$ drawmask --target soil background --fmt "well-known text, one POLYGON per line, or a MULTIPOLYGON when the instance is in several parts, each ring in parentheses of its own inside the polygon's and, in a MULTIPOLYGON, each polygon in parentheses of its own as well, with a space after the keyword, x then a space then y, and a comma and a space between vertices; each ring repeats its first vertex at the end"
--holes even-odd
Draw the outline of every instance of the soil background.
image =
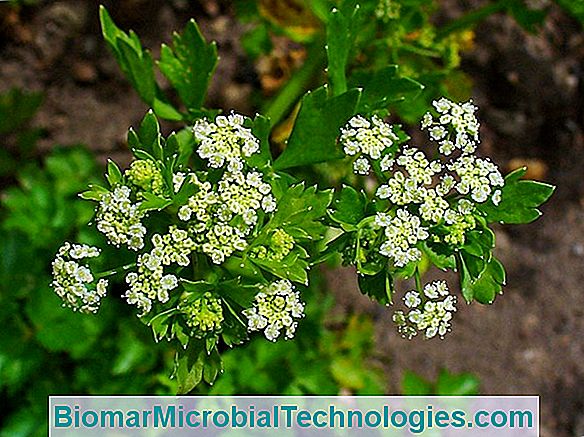
MULTIPOLYGON (((511 18, 499 14, 478 25, 473 49, 463 56, 463 70, 474 80, 473 97, 480 109, 484 150, 503 168, 508 169, 527 163, 532 168, 533 176, 557 185, 557 191, 544 209, 544 216, 534 224, 497 229, 498 253, 508 271, 508 286, 492 306, 461 305, 452 332, 445 341, 405 341, 396 334, 388 311, 358 294, 353 272, 344 269, 328 275, 330 287, 337 295, 337 314, 359 311, 371 314, 376 319, 376 359, 386 368, 388 393, 396 393, 405 368, 432 379, 442 367, 454 372, 473 372, 480 377, 482 394, 537 394, 541 395, 542 436, 584 436, 584 158, 584 33, 579 25, 554 7, 537 35, 525 33, 511 18)), ((45 100, 33 123, 46 129, 40 144, 42 152, 57 144, 85 143, 104 160, 107 155, 122 160, 127 156, 125 137, 129 125, 137 125, 147 109, 120 73, 101 37, 98 20, 98 1, 47 1, 23 8, 19 13, 0 5, 0 93, 14 87, 45 92, 45 100)), ((112 0, 104 2, 120 26, 134 29, 156 56, 162 41, 170 41, 172 31, 181 29, 189 18, 195 17, 207 38, 217 40, 221 61, 209 95, 210 105, 252 114, 254 110, 250 92, 259 86, 258 68, 245 57, 239 41, 243 28, 234 18, 231 2, 195 1, 112 0)), ((456 16, 481 1, 443 1, 444 16, 456 16)))

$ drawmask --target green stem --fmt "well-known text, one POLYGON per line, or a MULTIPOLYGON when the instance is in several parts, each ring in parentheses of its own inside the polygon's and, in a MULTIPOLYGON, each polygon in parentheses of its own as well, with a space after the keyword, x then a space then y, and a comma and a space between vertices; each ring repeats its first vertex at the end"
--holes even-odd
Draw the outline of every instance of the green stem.
POLYGON ((501 0, 488 4, 480 8, 470 12, 450 22, 440 29, 437 35, 438 39, 442 39, 454 32, 474 26, 477 23, 498 12, 505 10, 508 6, 510 0, 501 0))
POLYGON ((128 270, 136 266, 136 263, 131 263, 123 266, 118 267, 95 275, 96 279, 98 279, 118 274, 128 270))
POLYGON ((422 288, 420 271, 418 266, 416 266, 415 274, 415 278, 416 288, 420 295, 423 295, 423 291, 422 288))
POLYGON ((316 74, 324 68, 325 53, 322 47, 322 41, 319 39, 311 44, 307 51, 306 61, 284 86, 278 94, 266 105, 262 109, 262 113, 269 117, 271 127, 277 125, 291 110, 298 100, 304 93, 316 74))

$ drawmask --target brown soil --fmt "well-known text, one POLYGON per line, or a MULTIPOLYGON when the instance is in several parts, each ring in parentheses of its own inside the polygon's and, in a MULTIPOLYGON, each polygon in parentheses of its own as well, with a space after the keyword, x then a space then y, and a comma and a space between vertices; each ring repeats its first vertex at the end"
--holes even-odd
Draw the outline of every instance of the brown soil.
MULTIPOLYGON (((372 314, 377 319, 377 359, 388 368, 388 392, 396 392, 403 369, 411 369, 430 378, 443 366, 454 372, 470 371, 479 375, 483 394, 540 394, 542 403, 542 436, 571 436, 584 434, 584 293, 584 183, 582 179, 584 164, 584 35, 578 25, 558 11, 552 12, 539 36, 525 34, 509 17, 495 16, 477 28, 475 48, 465 56, 463 66, 475 82, 475 99, 481 110, 485 149, 504 167, 531 160, 537 175, 558 186, 556 196, 544 207, 544 218, 531 225, 497 229, 498 253, 508 270, 508 286, 492 307, 474 305, 460 307, 453 331, 445 341, 404 341, 395 333, 388 310, 359 297, 352 272, 343 270, 331 276, 330 284, 339 301, 337 312, 356 310, 372 314)), ((34 122, 47 130, 40 144, 45 149, 57 144, 83 143, 105 156, 126 155, 125 134, 128 126, 137 124, 147 109, 120 74, 99 33, 96 1, 71 0, 41 3, 16 14, 0 6, 0 92, 15 86, 45 92, 46 99, 34 122)), ((211 105, 251 113, 250 90, 258 83, 254 67, 246 60, 238 43, 241 27, 234 19, 227 2, 178 0, 162 2, 143 0, 123 0, 106 2, 119 24, 133 28, 154 51, 191 17, 196 17, 207 37, 218 40, 221 64, 210 94, 211 105)), ((459 13, 455 6, 448 13, 459 13)))

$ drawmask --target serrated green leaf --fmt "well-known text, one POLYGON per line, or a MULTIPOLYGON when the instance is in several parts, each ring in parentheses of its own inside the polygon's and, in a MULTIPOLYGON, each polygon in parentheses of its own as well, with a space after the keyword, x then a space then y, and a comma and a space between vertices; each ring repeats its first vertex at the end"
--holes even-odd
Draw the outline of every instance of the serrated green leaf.
POLYGON ((120 66, 142 99, 151 106, 156 96, 157 87, 154 74, 153 61, 149 52, 143 50, 139 53, 124 39, 117 37, 116 43, 121 61, 120 66))
POLYGON ((205 365, 206 351, 202 340, 192 340, 189 344, 186 350, 179 350, 176 355, 175 360, 175 375, 177 379, 178 386, 177 390, 179 394, 186 394, 190 392, 202 381, 203 375, 203 370, 205 365))
POLYGON ((360 291, 364 294, 384 305, 392 304, 393 286, 393 280, 387 269, 383 269, 382 271, 374 275, 370 275, 358 274, 358 283, 360 291))
POLYGON ((109 190, 105 188, 98 185, 89 184, 91 185, 89 187, 90 189, 79 194, 79 196, 83 199, 88 200, 101 201, 103 194, 107 193, 110 191, 109 190))
POLYGON ((364 71, 357 71, 352 74, 349 83, 352 88, 362 88, 362 93, 357 112, 366 114, 381 109, 387 108, 390 104, 402 101, 406 99, 409 101, 415 99, 421 92, 425 88, 422 84, 412 79, 398 76, 398 67, 395 65, 391 65, 374 72, 364 71))
POLYGON ((252 262, 261 268, 278 277, 283 279, 287 279, 291 281, 308 285, 308 275, 309 263, 299 255, 298 251, 294 250, 283 259, 284 260, 278 261, 265 259, 249 258, 252 262))
POLYGON ((491 304, 494 300, 497 294, 502 293, 502 287, 505 283, 505 271, 503 266, 494 256, 477 277, 467 264, 468 259, 461 257, 459 258, 461 281, 462 294, 467 302, 474 300, 484 304, 491 304))
POLYGON ((313 164, 342 158, 344 155, 338 146, 336 140, 340 133, 340 129, 354 114, 361 94, 360 90, 354 89, 350 90, 345 93, 328 99, 326 87, 322 87, 312 92, 308 92, 303 98, 300 109, 286 148, 274 164, 276 171, 296 166, 313 164))
POLYGON ((151 106, 160 117, 171 120, 177 121, 182 119, 182 115, 166 99, 156 81, 153 62, 150 52, 144 50, 137 35, 131 31, 127 34, 116 26, 104 6, 100 6, 100 19, 103 35, 115 58, 122 71, 144 102, 151 106))
POLYGON ((338 223, 357 225, 365 216, 365 212, 367 199, 365 193, 356 191, 354 188, 346 185, 342 187, 339 197, 333 202, 333 211, 330 215, 331 219, 338 223))
POLYGON ((483 213, 488 222, 497 222, 507 224, 516 224, 529 223, 540 217, 542 213, 538 208, 550 198, 555 188, 554 186, 540 182, 528 180, 519 180, 525 169, 519 169, 507 176, 505 180, 505 185, 501 190, 501 200, 498 205, 494 205, 491 199, 483 204, 478 205, 477 209, 483 213))
POLYGON ((214 43, 207 44, 194 20, 190 20, 182 33, 173 35, 173 44, 172 48, 165 45, 161 47, 161 57, 158 63, 159 68, 175 89, 184 104, 189 111, 199 110, 203 104, 207 91, 208 85, 216 66, 218 58, 216 44, 214 43))
POLYGON ((203 378, 205 382, 211 385, 214 383, 218 375, 223 372, 223 364, 220 356, 217 350, 213 349, 210 353, 208 352, 207 356, 204 362, 203 373, 203 378))
POLYGON ((142 148, 146 151, 154 154, 153 144, 160 143, 160 127, 157 118, 151 110, 146 114, 141 123, 137 134, 142 148))

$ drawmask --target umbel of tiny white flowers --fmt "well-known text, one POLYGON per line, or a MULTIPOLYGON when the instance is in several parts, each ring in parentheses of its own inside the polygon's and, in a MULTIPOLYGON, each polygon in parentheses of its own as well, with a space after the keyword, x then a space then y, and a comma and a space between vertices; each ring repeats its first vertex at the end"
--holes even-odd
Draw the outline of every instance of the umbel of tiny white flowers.
POLYGON ((384 173, 389 173, 387 180, 376 189, 376 197, 390 201, 389 211, 377 213, 375 223, 384 230, 385 239, 379 247, 379 253, 389 258, 397 268, 421 260, 421 251, 416 246, 432 234, 432 227, 441 225, 446 232, 432 238, 442 238, 446 244, 463 245, 465 232, 474 229, 476 223, 472 215, 476 205, 490 199, 496 206, 500 201, 504 180, 496 165, 489 160, 472 155, 479 142, 479 123, 475 116, 476 107, 470 102, 458 104, 444 98, 432 103, 439 115, 436 119, 429 113, 424 116, 421 128, 429 130, 431 138, 439 143, 439 149, 442 155, 439 159, 429 160, 421 149, 408 145, 393 155, 389 149, 397 138, 388 125, 375 116, 371 121, 359 116, 354 117, 341 131, 340 140, 347 155, 361 154, 354 163, 355 173, 368 174, 371 160, 379 160, 379 166, 384 173), (458 156, 453 155, 454 150, 459 150, 458 156))
POLYGON ((353 165, 354 173, 362 175, 367 175, 371 168, 370 160, 377 160, 381 158, 383 153, 395 143, 399 139, 392 130, 391 126, 375 115, 369 120, 359 115, 356 115, 348 121, 346 125, 341 129, 340 143, 343 145, 343 149, 346 154, 350 156, 358 156, 353 165))
POLYGON ((68 307, 76 311, 87 313, 95 313, 99 307, 100 301, 106 294, 106 289, 109 282, 105 279, 99 279, 96 283, 93 275, 88 266, 80 263, 81 260, 98 257, 100 253, 98 248, 86 245, 73 244, 66 242, 59 250, 52 264, 52 272, 53 280, 51 284, 55 292, 63 301, 63 305, 68 307))
POLYGON ((130 272, 126 277, 126 281, 129 287, 124 296, 129 304, 135 305, 142 311, 141 317, 151 311, 153 300, 165 304, 169 299, 169 292, 178 287, 178 278, 172 274, 164 274, 164 267, 175 263, 184 267, 190 264, 189 256, 195 246, 194 242, 188 235, 187 231, 171 226, 168 233, 164 235, 154 234, 152 238, 153 249, 148 253, 139 255, 137 263, 137 272, 130 272))
POLYGON ((435 281, 425 285, 422 294, 415 290, 411 290, 404 295, 403 300, 406 306, 410 310, 406 313, 403 311, 396 311, 393 316, 393 320, 396 324, 400 333, 406 338, 411 339, 419 333, 424 333, 425 337, 429 339, 437 335, 443 338, 451 329, 450 322, 452 318, 452 313, 456 311, 456 297, 450 294, 446 281, 435 281))
POLYGON ((139 204, 133 204, 130 198, 131 190, 128 186, 121 185, 114 188, 113 192, 108 192, 103 194, 99 203, 96 215, 97 229, 105 235, 110 243, 117 247, 121 245, 126 245, 131 249, 137 251, 144 247, 144 237, 146 234, 146 229, 141 222, 145 215, 139 208, 139 204))
POLYGON ((249 157, 259 150, 259 140, 252 134, 251 129, 244 127, 245 118, 239 114, 233 113, 227 116, 216 116, 214 123, 204 119, 196 121, 193 127, 193 131, 195 138, 199 143, 197 152, 201 158, 207 160, 210 166, 214 168, 219 168, 224 167, 226 163, 230 171, 241 167, 242 163, 242 157, 249 157))
POLYGON ((271 341, 276 341, 280 335, 282 330, 284 330, 285 339, 293 338, 295 332, 298 324, 296 320, 304 316, 304 303, 300 300, 300 296, 299 292, 295 290, 291 282, 287 280, 279 280, 261 288, 260 292, 255 297, 253 307, 244 310, 243 314, 248 320, 248 331, 259 331, 263 330, 266 338, 271 341))

